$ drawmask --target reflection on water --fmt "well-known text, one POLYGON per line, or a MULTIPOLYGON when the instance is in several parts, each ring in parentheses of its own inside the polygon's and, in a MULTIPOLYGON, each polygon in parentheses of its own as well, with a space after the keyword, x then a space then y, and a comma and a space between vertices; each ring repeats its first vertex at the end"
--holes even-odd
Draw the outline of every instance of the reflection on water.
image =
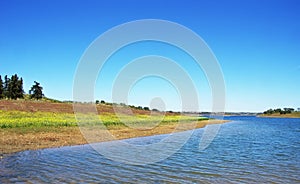
MULTIPOLYGON (((128 182, 133 183, 247 183, 300 183, 300 119, 286 119, 266 118, 244 117, 225 117, 234 121, 223 125, 216 138, 208 148, 204 150, 198 150, 200 137, 203 133, 203 129, 196 130, 190 140, 176 153, 164 161, 149 165, 140 166, 128 165, 112 161, 103 157, 93 150, 89 145, 66 147, 54 149, 47 149, 36 151, 28 151, 22 152, 3 158, 0 162, 0 183, 24 182, 43 183, 55 183, 59 182, 66 183, 124 183, 128 182)), ((166 135, 155 136, 131 139, 125 141, 135 144, 150 144, 165 137, 166 135)))

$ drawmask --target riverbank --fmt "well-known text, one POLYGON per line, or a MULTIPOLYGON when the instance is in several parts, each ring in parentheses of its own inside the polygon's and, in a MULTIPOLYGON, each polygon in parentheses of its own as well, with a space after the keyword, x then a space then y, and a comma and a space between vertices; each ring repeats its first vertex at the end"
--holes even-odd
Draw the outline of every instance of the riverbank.
MULTIPOLYGON (((66 146, 86 144, 88 143, 82 134, 78 126, 75 127, 42 127, 34 128, 30 127, 18 128, 5 128, 0 129, 0 133, 3 137, 0 141, 1 148, 0 155, 5 154, 17 152, 27 150, 34 150, 39 149, 66 146)), ((115 137, 115 139, 122 139, 145 136, 148 136, 160 134, 166 134, 176 132, 177 122, 170 123, 161 125, 160 125, 152 129, 140 130, 127 127, 119 126, 112 127, 108 128, 109 133, 115 137)), ((205 120, 196 122, 186 123, 185 128, 178 131, 188 130, 196 128, 200 128, 204 127, 209 124, 223 123, 227 121, 221 120, 205 120)), ((110 141, 107 137, 100 136, 105 134, 105 130, 101 130, 91 129, 89 135, 97 134, 97 140, 92 142, 110 141)))
POLYGON ((300 112, 291 112, 293 113, 285 114, 276 113, 270 114, 263 114, 258 117, 269 117, 273 118, 271 117, 276 118, 300 118, 300 112))
POLYGON ((3 137, 0 140, 0 155, 12 153, 27 150, 31 150, 56 147, 86 144, 88 143, 80 131, 84 131, 89 135, 97 135, 95 139, 89 139, 90 142, 95 142, 108 141, 113 139, 107 137, 107 131, 116 139, 122 139, 160 134, 164 134, 204 127, 209 124, 223 123, 227 121, 217 120, 209 120, 204 117, 199 117, 184 115, 172 112, 165 113, 153 111, 138 109, 134 107, 130 107, 134 115, 127 114, 122 111, 125 107, 120 106, 120 112, 123 112, 121 116, 115 115, 112 105, 108 104, 101 104, 96 106, 100 115, 93 118, 89 119, 90 114, 83 114, 83 117, 87 117, 88 123, 78 127, 77 120, 74 115, 71 103, 59 103, 28 101, 14 101, 4 100, 0 102, 0 135, 3 137), (97 128, 102 124, 106 128, 97 128))

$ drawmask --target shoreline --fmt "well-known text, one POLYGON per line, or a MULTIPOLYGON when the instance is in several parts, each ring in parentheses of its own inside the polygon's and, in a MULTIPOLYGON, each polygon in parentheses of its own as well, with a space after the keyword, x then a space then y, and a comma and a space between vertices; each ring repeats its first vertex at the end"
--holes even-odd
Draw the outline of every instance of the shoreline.
POLYGON ((300 113, 295 113, 297 114, 288 114, 282 115, 278 114, 270 115, 260 115, 256 117, 261 117, 265 118, 263 117, 268 118, 300 118, 300 113))
MULTIPOLYGON (((0 153, 0 157, 18 152, 29 150, 35 150, 49 148, 57 148, 65 146, 69 146, 80 145, 99 142, 109 141, 113 140, 104 137, 101 131, 93 129, 88 130, 92 134, 97 135, 96 139, 88 142, 83 136, 79 127, 48 127, 48 130, 43 129, 35 128, 36 129, 28 128, 18 129, 16 128, 0 129, 0 134, 2 134, 3 138, 0 142, 1 147, 0 153)), ((178 130, 176 130, 178 123, 171 123, 167 124, 159 125, 151 129, 134 129, 126 127, 115 127, 109 128, 109 132, 114 136, 115 140, 118 140, 131 138, 148 136, 164 134, 167 134, 201 128, 203 128, 207 125, 212 124, 220 124, 230 122, 226 120, 203 120, 198 122, 188 123, 184 123, 184 127, 178 130)))
MULTIPOLYGON (((101 119, 107 129, 96 128, 97 124, 94 126, 86 126, 79 128, 75 116, 72 103, 60 103, 43 101, 21 100, 0 100, 0 134, 2 137, 0 140, 0 158, 4 155, 27 150, 32 150, 61 147, 116 140, 155 135, 164 134, 168 134, 176 132, 202 128, 210 124, 217 124, 229 122, 225 120, 217 120, 190 116, 176 112, 160 112, 142 109, 138 107, 120 105, 114 106, 110 103, 97 104, 96 107, 101 119), (122 117, 124 120, 128 120, 131 126, 123 124, 115 114, 116 107, 119 112, 124 113, 122 117), (126 114, 126 109, 130 108, 133 114, 126 114), (82 130, 89 136, 87 141, 83 135, 82 130), (177 129, 179 119, 182 122, 177 129), (107 130, 113 137, 109 136, 107 130)), ((87 104, 77 104, 84 108, 87 104)))
POLYGON ((258 116, 256 117, 269 118, 293 118, 291 119, 296 118, 300 118, 300 117, 298 117, 294 116, 296 117, 291 116, 293 117, 287 116, 258 116))

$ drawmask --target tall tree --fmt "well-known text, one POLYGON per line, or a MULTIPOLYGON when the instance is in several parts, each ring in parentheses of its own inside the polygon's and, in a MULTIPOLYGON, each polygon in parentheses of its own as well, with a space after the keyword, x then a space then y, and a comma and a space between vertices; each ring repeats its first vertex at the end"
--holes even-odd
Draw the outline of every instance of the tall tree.
POLYGON ((23 82, 22 76, 19 81, 18 79, 17 85, 17 89, 16 94, 17 98, 24 98, 23 82))
POLYGON ((21 77, 20 80, 17 74, 13 75, 9 79, 7 75, 5 75, 4 79, 4 84, 2 80, 1 78, 0 94, 0 98, 16 99, 20 98, 24 98, 23 81, 23 80, 21 77), (2 89, 2 93, 1 91, 2 89))
POLYGON ((4 80, 4 87, 3 91, 4 97, 9 98, 10 98, 10 95, 11 97, 8 87, 9 89, 8 85, 9 87, 10 80, 7 75, 5 75, 4 80))
POLYGON ((0 99, 4 98, 4 91, 3 82, 0 74, 0 99))
POLYGON ((14 76, 13 74, 10 80, 9 79, 8 88, 8 98, 14 99, 23 98, 24 91, 23 88, 23 82, 22 77, 20 80, 19 78, 16 73, 14 76))
POLYGON ((35 81, 34 82, 35 84, 33 85, 29 91, 30 97, 30 98, 34 98, 38 100, 42 98, 44 95, 42 92, 43 89, 44 88, 39 85, 41 84, 35 81))

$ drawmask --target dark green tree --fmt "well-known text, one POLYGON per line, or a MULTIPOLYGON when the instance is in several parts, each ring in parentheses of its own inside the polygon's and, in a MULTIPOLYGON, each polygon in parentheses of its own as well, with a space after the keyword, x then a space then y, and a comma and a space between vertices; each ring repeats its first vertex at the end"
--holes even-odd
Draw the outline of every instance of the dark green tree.
POLYGON ((17 98, 24 98, 24 92, 23 85, 23 81, 22 76, 19 81, 18 79, 17 86, 17 91, 16 92, 17 98))
POLYGON ((149 107, 144 107, 143 109, 147 111, 151 110, 150 109, 149 107))
POLYGON ((33 85, 29 91, 30 97, 30 98, 34 98, 38 100, 39 100, 40 98, 41 100, 44 95, 42 91, 43 89, 44 88, 39 85, 41 84, 35 81, 34 82, 35 84, 33 85))
POLYGON ((17 79, 15 75, 12 75, 9 81, 8 86, 8 95, 9 93, 8 98, 14 99, 18 99, 16 97, 15 91, 16 93, 17 83, 17 79))
POLYGON ((3 82, 0 74, 0 99, 4 98, 4 91, 3 82))
POLYGON ((10 80, 6 74, 4 78, 4 82, 3 93, 4 97, 9 98, 11 97, 9 96, 11 96, 8 88, 10 81, 10 80))
POLYGON ((2 80, 1 78, 0 97, 1 98, 16 99, 20 98, 24 98, 23 81, 23 79, 18 77, 16 73, 15 75, 12 75, 11 78, 8 78, 6 74, 4 78, 4 84, 2 80))
POLYGON ((23 88, 23 81, 22 77, 20 80, 19 77, 18 78, 17 74, 13 75, 12 76, 8 83, 7 88, 8 88, 7 91, 7 95, 8 93, 7 97, 13 99, 23 98, 24 91, 23 88))
POLYGON ((274 110, 272 109, 268 109, 270 110, 264 111, 264 114, 273 114, 274 112, 274 110))
POLYGON ((284 110, 286 113, 290 113, 294 112, 294 109, 292 108, 284 108, 284 110))
POLYGON ((273 110, 275 111, 273 112, 277 113, 281 113, 283 111, 279 108, 273 110))

